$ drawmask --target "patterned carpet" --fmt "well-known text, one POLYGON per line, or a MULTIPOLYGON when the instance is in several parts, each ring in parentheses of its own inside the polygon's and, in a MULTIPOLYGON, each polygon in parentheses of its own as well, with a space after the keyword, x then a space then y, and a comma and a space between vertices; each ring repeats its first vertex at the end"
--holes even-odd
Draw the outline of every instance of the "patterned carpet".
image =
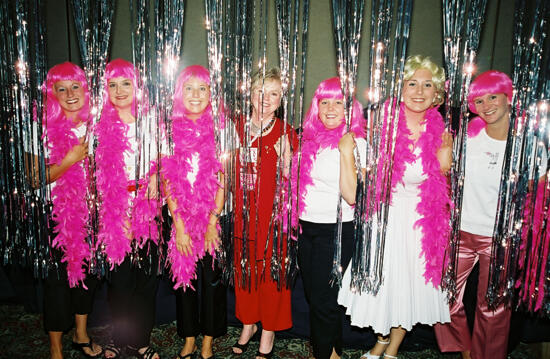
MULTIPOLYGON (((42 322, 41 315, 25 313, 22 306, 11 304, 0 305, 0 320, 2 324, 0 330, 0 358, 14 358, 18 359, 33 358, 48 358, 48 338, 42 328, 42 322)), ((152 343, 159 351, 162 358, 173 358, 179 350, 182 343, 181 339, 177 336, 175 322, 155 327, 152 336, 152 343)), ((277 339, 275 345, 275 354, 273 358, 306 359, 311 357, 311 349, 307 341, 302 339, 277 339)), ((231 346, 238 337, 240 328, 230 327, 226 335, 215 340, 214 347, 217 359, 237 357, 231 355, 231 346)), ((425 359, 438 358, 454 359, 460 357, 455 354, 442 354, 435 350, 426 350, 418 352, 401 352, 399 358, 421 358, 425 359)), ((509 356, 509 358, 524 359, 538 359, 542 357, 526 344, 520 344, 509 356)), ((110 330, 109 325, 100 327, 90 328, 89 332, 98 343, 102 344, 108 341, 110 330)), ((83 358, 78 352, 70 350, 71 331, 64 338, 65 358, 83 358)), ((257 339, 251 345, 245 355, 238 357, 241 359, 254 358, 254 354, 258 347, 257 339)), ((359 358, 363 350, 346 349, 342 358, 359 358)))

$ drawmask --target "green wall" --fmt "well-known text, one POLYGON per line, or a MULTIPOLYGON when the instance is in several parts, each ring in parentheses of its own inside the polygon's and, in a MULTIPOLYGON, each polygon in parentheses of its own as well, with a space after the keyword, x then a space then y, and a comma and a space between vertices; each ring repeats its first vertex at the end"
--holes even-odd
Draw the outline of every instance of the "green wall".
MULTIPOLYGON (((305 96, 307 106, 318 83, 324 79, 336 75, 336 65, 330 6, 330 0, 310 0, 310 27, 307 57, 305 96)), ((478 58, 478 73, 491 68, 510 73, 512 59, 513 1, 501 0, 489 0, 481 40, 478 58)), ((408 54, 429 54, 437 63, 443 63, 441 0, 416 0, 414 4, 408 54)), ((49 66, 68 60, 79 63, 79 54, 73 22, 66 0, 47 1, 45 12, 46 16, 48 59, 49 66)), ((187 0, 185 10, 184 35, 180 68, 195 63, 207 66, 206 41, 206 33, 204 25, 204 0, 187 0)), ((132 60, 129 6, 129 0, 117 0, 113 26, 110 53, 111 59, 120 57, 132 60)), ((366 0, 365 14, 361 44, 358 85, 358 99, 365 104, 362 94, 368 82, 369 72, 368 50, 370 39, 370 1, 366 0)), ((269 65, 278 65, 274 1, 269 1, 267 54, 269 65)), ((260 46, 255 40, 254 50, 260 46)))

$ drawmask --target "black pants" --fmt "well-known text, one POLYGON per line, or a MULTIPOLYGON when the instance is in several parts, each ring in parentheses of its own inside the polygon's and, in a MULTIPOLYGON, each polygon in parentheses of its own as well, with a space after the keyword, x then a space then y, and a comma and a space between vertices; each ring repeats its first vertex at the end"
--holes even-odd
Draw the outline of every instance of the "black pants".
MULTIPOLYGON (((314 357, 318 359, 328 359, 334 349, 338 355, 342 356, 342 320, 344 313, 343 308, 338 305, 337 300, 339 287, 330 285, 330 275, 332 270, 334 250, 333 242, 336 224, 322 224, 300 221, 302 232, 299 236, 298 251, 298 258, 301 271, 305 295, 310 307, 310 323, 311 341, 314 357)), ((344 272, 351 258, 352 253, 354 222, 344 222, 342 228, 341 262, 344 272)))
POLYGON ((113 328, 113 339, 115 346, 120 347, 128 346, 138 349, 149 345, 151 332, 155 322, 156 296, 159 280, 157 273, 158 259, 157 247, 150 242, 138 252, 141 259, 141 265, 131 262, 129 256, 111 272, 111 277, 108 294, 113 328))
POLYGON ((188 288, 184 291, 180 288, 176 293, 177 330, 179 337, 194 337, 200 334, 216 337, 224 335, 227 330, 227 317, 226 288, 223 284, 221 278, 222 273, 218 265, 213 259, 211 255, 207 254, 197 263, 198 279, 194 279, 191 283, 192 288, 188 288), (199 301, 199 289, 200 291, 200 304, 199 301))
POLYGON ((77 314, 83 315, 91 313, 93 305, 93 299, 96 288, 99 282, 97 278, 89 276, 85 279, 84 283, 88 289, 84 289, 81 284, 77 287, 70 289, 67 277, 66 267, 63 263, 57 269, 49 268, 48 275, 44 282, 44 327, 46 331, 66 332, 73 327, 75 320, 74 315, 77 314))

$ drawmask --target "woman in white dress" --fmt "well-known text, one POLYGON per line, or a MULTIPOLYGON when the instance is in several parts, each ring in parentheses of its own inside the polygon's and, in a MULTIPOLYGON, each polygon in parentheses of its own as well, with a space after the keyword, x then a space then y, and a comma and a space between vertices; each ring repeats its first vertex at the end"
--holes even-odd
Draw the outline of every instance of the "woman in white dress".
MULTIPOLYGON (((382 284, 377 294, 355 292, 350 286, 351 276, 351 265, 344 275, 342 288, 339 293, 338 302, 347 307, 346 313, 351 316, 352 326, 371 327, 378 336, 377 344, 362 358, 396 358, 399 347, 407 331, 418 323, 431 325, 450 321, 449 310, 445 295, 440 288, 444 252, 448 239, 449 229, 449 192, 446 175, 452 164, 452 136, 444 130, 443 120, 436 108, 443 100, 444 70, 426 57, 417 55, 408 58, 405 65, 404 82, 398 120, 391 181, 392 191, 385 241, 382 284)), ((385 161, 390 155, 382 154, 380 162, 385 161)))

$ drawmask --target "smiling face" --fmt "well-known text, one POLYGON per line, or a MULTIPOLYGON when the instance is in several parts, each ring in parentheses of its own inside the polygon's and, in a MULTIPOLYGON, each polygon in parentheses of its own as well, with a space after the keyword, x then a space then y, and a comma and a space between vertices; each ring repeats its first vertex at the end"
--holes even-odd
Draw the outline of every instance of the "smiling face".
POLYGON ((271 119, 276 111, 280 106, 282 93, 282 89, 280 81, 274 80, 265 80, 262 86, 261 82, 260 85, 253 89, 252 94, 253 115, 257 118, 266 119, 271 119), (261 94, 263 89, 263 95, 261 94))
POLYGON ((132 80, 128 78, 122 77, 118 77, 109 79, 108 84, 108 92, 109 98, 114 107, 119 111, 124 110, 130 110, 133 102, 134 94, 134 88, 132 80))
POLYGON ((85 100, 85 92, 80 81, 68 80, 62 80, 54 83, 53 88, 53 92, 66 117, 73 120, 77 115, 79 111, 83 108, 85 100))
POLYGON ((417 69, 410 79, 404 81, 404 84, 402 93, 403 101, 407 110, 417 113, 422 113, 429 109, 434 102, 436 95, 436 88, 432 78, 433 76, 430 70, 424 69, 417 69))
POLYGON ((183 104, 187 112, 187 117, 194 120, 199 118, 207 107, 210 101, 210 86, 206 83, 200 80, 195 77, 190 77, 183 85, 183 104))
POLYGON ((318 104, 319 114, 319 118, 324 125, 328 129, 332 129, 337 128, 341 124, 344 119, 345 114, 345 110, 344 103, 343 99, 331 99, 327 98, 319 100, 318 104))
POLYGON ((504 122, 508 123, 509 117, 509 102, 507 96, 504 94, 501 93, 497 94, 486 94, 482 96, 474 98, 474 104, 477 114, 489 125, 498 125, 504 122))

